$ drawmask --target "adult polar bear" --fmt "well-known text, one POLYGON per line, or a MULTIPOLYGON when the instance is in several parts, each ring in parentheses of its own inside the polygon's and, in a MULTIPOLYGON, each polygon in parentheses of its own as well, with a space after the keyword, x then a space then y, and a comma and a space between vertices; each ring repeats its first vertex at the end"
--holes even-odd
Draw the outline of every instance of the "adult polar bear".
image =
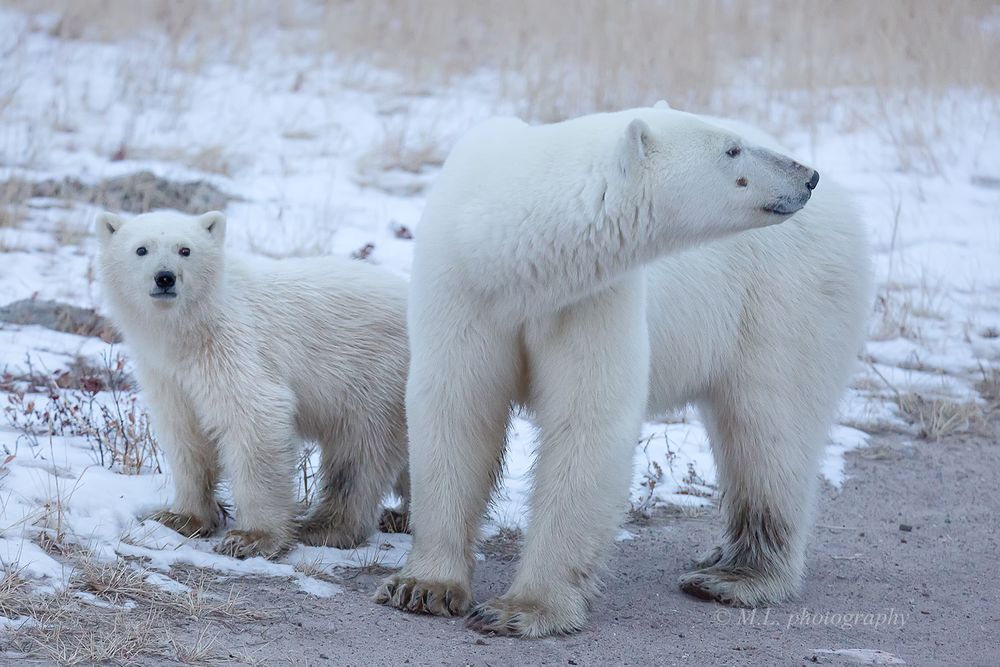
POLYGON ((726 529, 723 542, 680 581, 690 594, 740 605, 775 603, 792 594, 800 581, 818 465, 826 434, 862 338, 869 291, 869 267, 862 227, 839 189, 824 184, 800 213, 818 179, 817 173, 779 154, 775 140, 747 126, 663 109, 639 109, 533 128, 515 119, 492 120, 472 131, 452 152, 432 193, 419 228, 409 303, 411 366, 407 390, 414 546, 403 571, 384 582, 375 599, 402 609, 449 616, 470 609, 474 540, 501 465, 511 402, 530 406, 540 431, 529 531, 515 579, 507 594, 475 607, 467 623, 479 631, 535 637, 579 630, 599 589, 598 573, 627 500, 633 452, 642 421, 692 401, 699 406, 712 440, 721 486, 726 529))

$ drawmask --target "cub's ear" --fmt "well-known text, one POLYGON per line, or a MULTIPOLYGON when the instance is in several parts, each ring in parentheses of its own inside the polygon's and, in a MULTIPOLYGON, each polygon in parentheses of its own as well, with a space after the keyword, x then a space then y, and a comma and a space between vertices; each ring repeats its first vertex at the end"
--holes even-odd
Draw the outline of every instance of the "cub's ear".
POLYGON ((213 239, 220 242, 224 240, 226 228, 226 219, 223 213, 216 211, 212 211, 199 216, 197 219, 204 229, 210 234, 213 239))
POLYGON ((106 211, 98 214, 96 220, 96 229, 98 237, 102 243, 106 243, 124 224, 125 221, 117 215, 106 211))
POLYGON ((666 100, 662 99, 655 103, 653 108, 660 110, 670 110, 671 108, 666 100))
POLYGON ((621 146, 621 162, 626 171, 634 168, 649 155, 654 142, 651 129, 643 120, 637 118, 630 122, 626 130, 621 146))

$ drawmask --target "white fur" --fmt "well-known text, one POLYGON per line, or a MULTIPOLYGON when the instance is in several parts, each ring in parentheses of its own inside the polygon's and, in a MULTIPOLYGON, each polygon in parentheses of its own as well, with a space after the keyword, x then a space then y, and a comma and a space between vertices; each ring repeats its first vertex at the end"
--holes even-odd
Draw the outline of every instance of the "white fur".
POLYGON ((173 509, 156 517, 173 527, 194 534, 210 533, 219 523, 219 509, 214 493, 221 470, 230 480, 239 523, 219 548, 238 556, 278 554, 295 536, 294 470, 302 438, 321 444, 323 484, 318 508, 299 530, 305 542, 347 547, 363 541, 374 529, 383 495, 391 488, 405 464, 405 425, 403 399, 408 356, 405 328, 406 283, 362 262, 329 258, 273 261, 224 252, 225 219, 219 212, 192 217, 158 211, 128 221, 103 213, 97 222, 101 245, 100 270, 109 308, 132 353, 154 420, 154 426, 171 462, 177 493, 173 509), (176 274, 176 297, 153 299, 155 273, 168 270, 176 274), (137 256, 140 245, 148 252, 137 256))
POLYGON ((541 437, 532 498, 533 513, 520 566, 509 592, 476 608, 468 623, 480 630, 530 637, 579 630, 597 593, 599 568, 627 500, 631 462, 642 419, 692 401, 702 407, 713 438, 729 526, 724 544, 694 579, 681 581, 688 592, 742 604, 779 600, 793 591, 801 575, 804 538, 822 443, 861 339, 868 296, 868 263, 862 231, 842 192, 824 181, 803 210, 812 171, 777 153, 774 141, 748 127, 665 109, 641 109, 532 128, 514 119, 492 120, 469 134, 449 156, 418 229, 409 312, 412 360, 407 396, 411 458, 414 548, 403 571, 383 584, 375 599, 403 608, 447 615, 465 612, 471 602, 472 548, 504 450, 504 436, 511 402, 527 404, 536 416, 541 437))

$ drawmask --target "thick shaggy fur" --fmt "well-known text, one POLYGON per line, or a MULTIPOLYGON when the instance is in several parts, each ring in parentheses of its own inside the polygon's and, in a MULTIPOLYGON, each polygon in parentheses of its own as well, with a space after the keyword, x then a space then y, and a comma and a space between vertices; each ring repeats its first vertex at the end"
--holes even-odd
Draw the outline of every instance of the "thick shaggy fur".
POLYGON ((277 555, 297 537, 308 544, 347 547, 359 545, 375 530, 383 498, 406 466, 404 392, 408 357, 405 322, 406 285, 402 280, 360 262, 330 258, 272 261, 224 252, 225 218, 217 212, 195 217, 153 212, 128 221, 107 213, 97 220, 101 246, 100 270, 108 304, 131 350, 160 441, 168 455, 177 489, 173 508, 155 518, 190 536, 214 533, 222 519, 214 492, 223 472, 230 479, 238 526, 228 532, 217 550, 240 557, 277 555), (322 492, 313 514, 296 523, 294 471, 302 439, 317 441, 321 447, 322 492), (156 274, 167 271, 175 275, 172 297, 154 283, 156 274))
POLYGON ((520 566, 508 593, 475 607, 467 622, 481 631, 535 637, 579 630, 599 589, 598 574, 627 500, 632 457, 642 420, 691 401, 700 405, 711 433, 721 479, 727 528, 722 545, 680 582, 692 594, 747 605, 779 601, 793 592, 801 579, 804 544, 822 444, 860 342, 868 299, 869 269, 862 229, 840 190, 824 182, 804 209, 814 173, 775 152, 775 142, 751 128, 668 110, 643 110, 593 116, 535 129, 513 120, 491 121, 461 142, 444 167, 421 222, 413 269, 409 314, 412 360, 407 396, 412 474, 414 548, 403 571, 384 582, 375 599, 403 609, 450 616, 470 610, 474 539, 502 458, 510 402, 528 404, 541 431, 530 523, 520 566))

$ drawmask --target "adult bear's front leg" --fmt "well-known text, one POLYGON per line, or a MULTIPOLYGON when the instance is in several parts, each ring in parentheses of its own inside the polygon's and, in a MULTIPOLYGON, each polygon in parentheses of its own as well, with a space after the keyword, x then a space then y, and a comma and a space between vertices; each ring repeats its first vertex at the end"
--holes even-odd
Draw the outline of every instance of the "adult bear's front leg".
POLYGON ((478 606, 469 617, 468 626, 481 632, 530 637, 576 632, 584 626, 591 603, 599 593, 599 573, 626 505, 632 466, 632 454, 640 432, 648 385, 648 340, 645 317, 644 278, 638 271, 600 294, 572 306, 530 327, 526 336, 531 384, 531 401, 542 437, 536 464, 532 502, 533 516, 518 572, 508 593, 478 606))
POLYGON ((375 593, 375 601, 407 611, 446 616, 464 615, 472 604, 471 579, 474 560, 473 548, 488 499, 500 472, 511 401, 514 397, 519 362, 513 333, 504 335, 498 323, 458 323, 451 327, 445 322, 422 323, 418 319, 414 324, 412 359, 407 394, 411 491, 410 523, 414 546, 402 571, 386 580, 375 593))

